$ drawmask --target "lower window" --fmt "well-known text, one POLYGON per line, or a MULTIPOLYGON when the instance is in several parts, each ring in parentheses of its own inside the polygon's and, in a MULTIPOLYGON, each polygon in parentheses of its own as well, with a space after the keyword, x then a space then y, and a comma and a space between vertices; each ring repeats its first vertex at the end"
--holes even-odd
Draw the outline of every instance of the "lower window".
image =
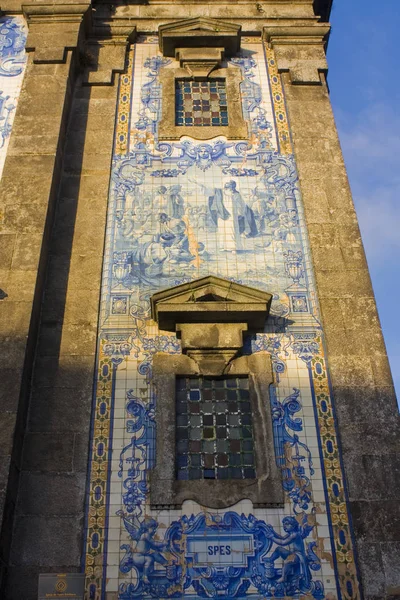
POLYGON ((252 413, 248 377, 176 377, 176 475, 178 480, 216 479, 220 480, 239 479, 252 479, 256 478, 252 413))
POLYGON ((273 381, 271 357, 267 352, 260 352, 234 359, 229 363, 229 372, 225 374, 223 364, 211 362, 198 363, 186 354, 176 355, 158 353, 153 356, 153 381, 156 392, 156 418, 157 430, 156 463, 150 477, 150 489, 151 505, 153 509, 179 508, 185 500, 191 500, 210 508, 225 508, 245 499, 252 500, 254 507, 279 506, 283 505, 283 492, 280 473, 275 460, 269 393, 269 387, 273 381))

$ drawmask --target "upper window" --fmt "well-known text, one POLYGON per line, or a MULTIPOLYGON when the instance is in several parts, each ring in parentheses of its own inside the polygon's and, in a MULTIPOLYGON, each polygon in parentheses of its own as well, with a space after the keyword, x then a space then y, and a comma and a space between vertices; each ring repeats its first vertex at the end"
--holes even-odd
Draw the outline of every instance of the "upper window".
POLYGON ((193 81, 188 79, 180 80, 175 80, 176 92, 176 125, 189 127, 198 126, 228 126, 228 112, 226 82, 225 79, 215 79, 199 81, 193 81))
POLYGON ((158 124, 158 140, 175 140, 185 136, 200 140, 206 140, 221 136, 234 140, 245 140, 249 138, 248 125, 243 115, 240 85, 243 80, 242 70, 229 59, 240 52, 241 32, 241 25, 205 17, 196 18, 164 24, 159 26, 159 38, 160 50, 164 56, 173 59, 160 70, 159 79, 161 86, 161 118, 158 124))
MULTIPOLYGON (((204 140, 222 135, 229 139, 248 139, 247 123, 244 119, 240 91, 240 84, 243 79, 241 69, 233 65, 228 68, 224 67, 216 68, 207 75, 208 67, 204 70, 205 74, 187 77, 191 74, 185 68, 168 66, 161 69, 159 75, 162 92, 161 117, 158 127, 158 134, 159 140, 168 140, 179 139, 183 136, 189 136, 195 139, 204 140)), ((194 70, 193 64, 190 69, 194 70)))

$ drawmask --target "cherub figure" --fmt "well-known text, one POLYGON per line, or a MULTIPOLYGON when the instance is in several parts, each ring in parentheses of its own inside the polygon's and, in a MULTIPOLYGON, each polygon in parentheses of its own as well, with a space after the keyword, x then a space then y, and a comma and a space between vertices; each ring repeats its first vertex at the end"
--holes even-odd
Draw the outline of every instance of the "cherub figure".
POLYGON ((132 567, 136 567, 139 572, 143 573, 142 582, 146 584, 150 583, 149 577, 153 571, 155 562, 165 566, 169 563, 166 558, 162 555, 160 551, 166 548, 167 544, 163 542, 157 541, 154 538, 158 525, 157 521, 150 517, 146 517, 140 524, 135 516, 128 518, 123 515, 121 510, 116 513, 122 516, 125 525, 131 537, 137 543, 132 547, 125 545, 121 548, 128 551, 120 566, 121 572, 128 572, 132 567))
POLYGON ((293 244, 296 243, 296 237, 294 232, 296 227, 296 225, 286 212, 279 214, 279 224, 277 228, 274 232, 274 237, 278 240, 293 244))
MULTIPOLYGON (((304 589, 308 588, 312 579, 311 573, 308 562, 310 558, 306 550, 304 540, 313 528, 305 522, 301 526, 294 517, 285 517, 282 522, 286 535, 282 536, 276 533, 271 526, 267 526, 266 536, 277 545, 270 557, 265 559, 266 567, 266 574, 268 578, 275 578, 275 573, 274 562, 279 558, 283 559, 283 565, 281 577, 276 580, 276 583, 291 587, 295 584, 296 589, 304 589)), ((317 558, 313 553, 313 557, 317 558)))
POLYGON ((164 565, 169 564, 166 558, 158 551, 165 548, 166 544, 153 539, 158 526, 158 523, 152 518, 147 517, 141 524, 138 533, 138 537, 136 545, 132 552, 133 564, 139 568, 143 569, 143 583, 149 583, 149 579, 148 577, 154 569, 154 562, 164 565))

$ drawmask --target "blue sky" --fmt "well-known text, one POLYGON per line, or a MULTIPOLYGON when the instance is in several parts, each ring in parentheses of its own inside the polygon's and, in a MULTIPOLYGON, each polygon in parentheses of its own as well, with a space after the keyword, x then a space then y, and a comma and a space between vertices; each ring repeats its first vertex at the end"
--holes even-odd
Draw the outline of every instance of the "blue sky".
POLYGON ((398 33, 400 22, 399 0, 387 0, 380 2, 373 0, 334 0, 331 17, 332 31, 328 51, 329 74, 328 79, 335 116, 362 234, 397 393, 400 401, 400 314, 399 310, 400 278, 400 96, 398 33))

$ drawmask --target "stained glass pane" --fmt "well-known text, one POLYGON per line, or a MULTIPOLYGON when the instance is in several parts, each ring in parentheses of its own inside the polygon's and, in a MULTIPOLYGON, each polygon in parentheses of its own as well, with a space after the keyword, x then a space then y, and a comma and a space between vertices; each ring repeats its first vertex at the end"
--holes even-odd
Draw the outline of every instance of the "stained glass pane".
POLYGON ((204 81, 176 80, 176 118, 175 122, 177 126, 228 126, 228 111, 227 104, 226 83, 224 79, 213 79, 204 81))
POLYGON ((202 378, 178 377, 176 381, 177 414, 176 421, 177 440, 176 453, 177 480, 208 479, 255 479, 255 463, 251 407, 249 400, 248 378, 242 377, 216 378, 202 378))

